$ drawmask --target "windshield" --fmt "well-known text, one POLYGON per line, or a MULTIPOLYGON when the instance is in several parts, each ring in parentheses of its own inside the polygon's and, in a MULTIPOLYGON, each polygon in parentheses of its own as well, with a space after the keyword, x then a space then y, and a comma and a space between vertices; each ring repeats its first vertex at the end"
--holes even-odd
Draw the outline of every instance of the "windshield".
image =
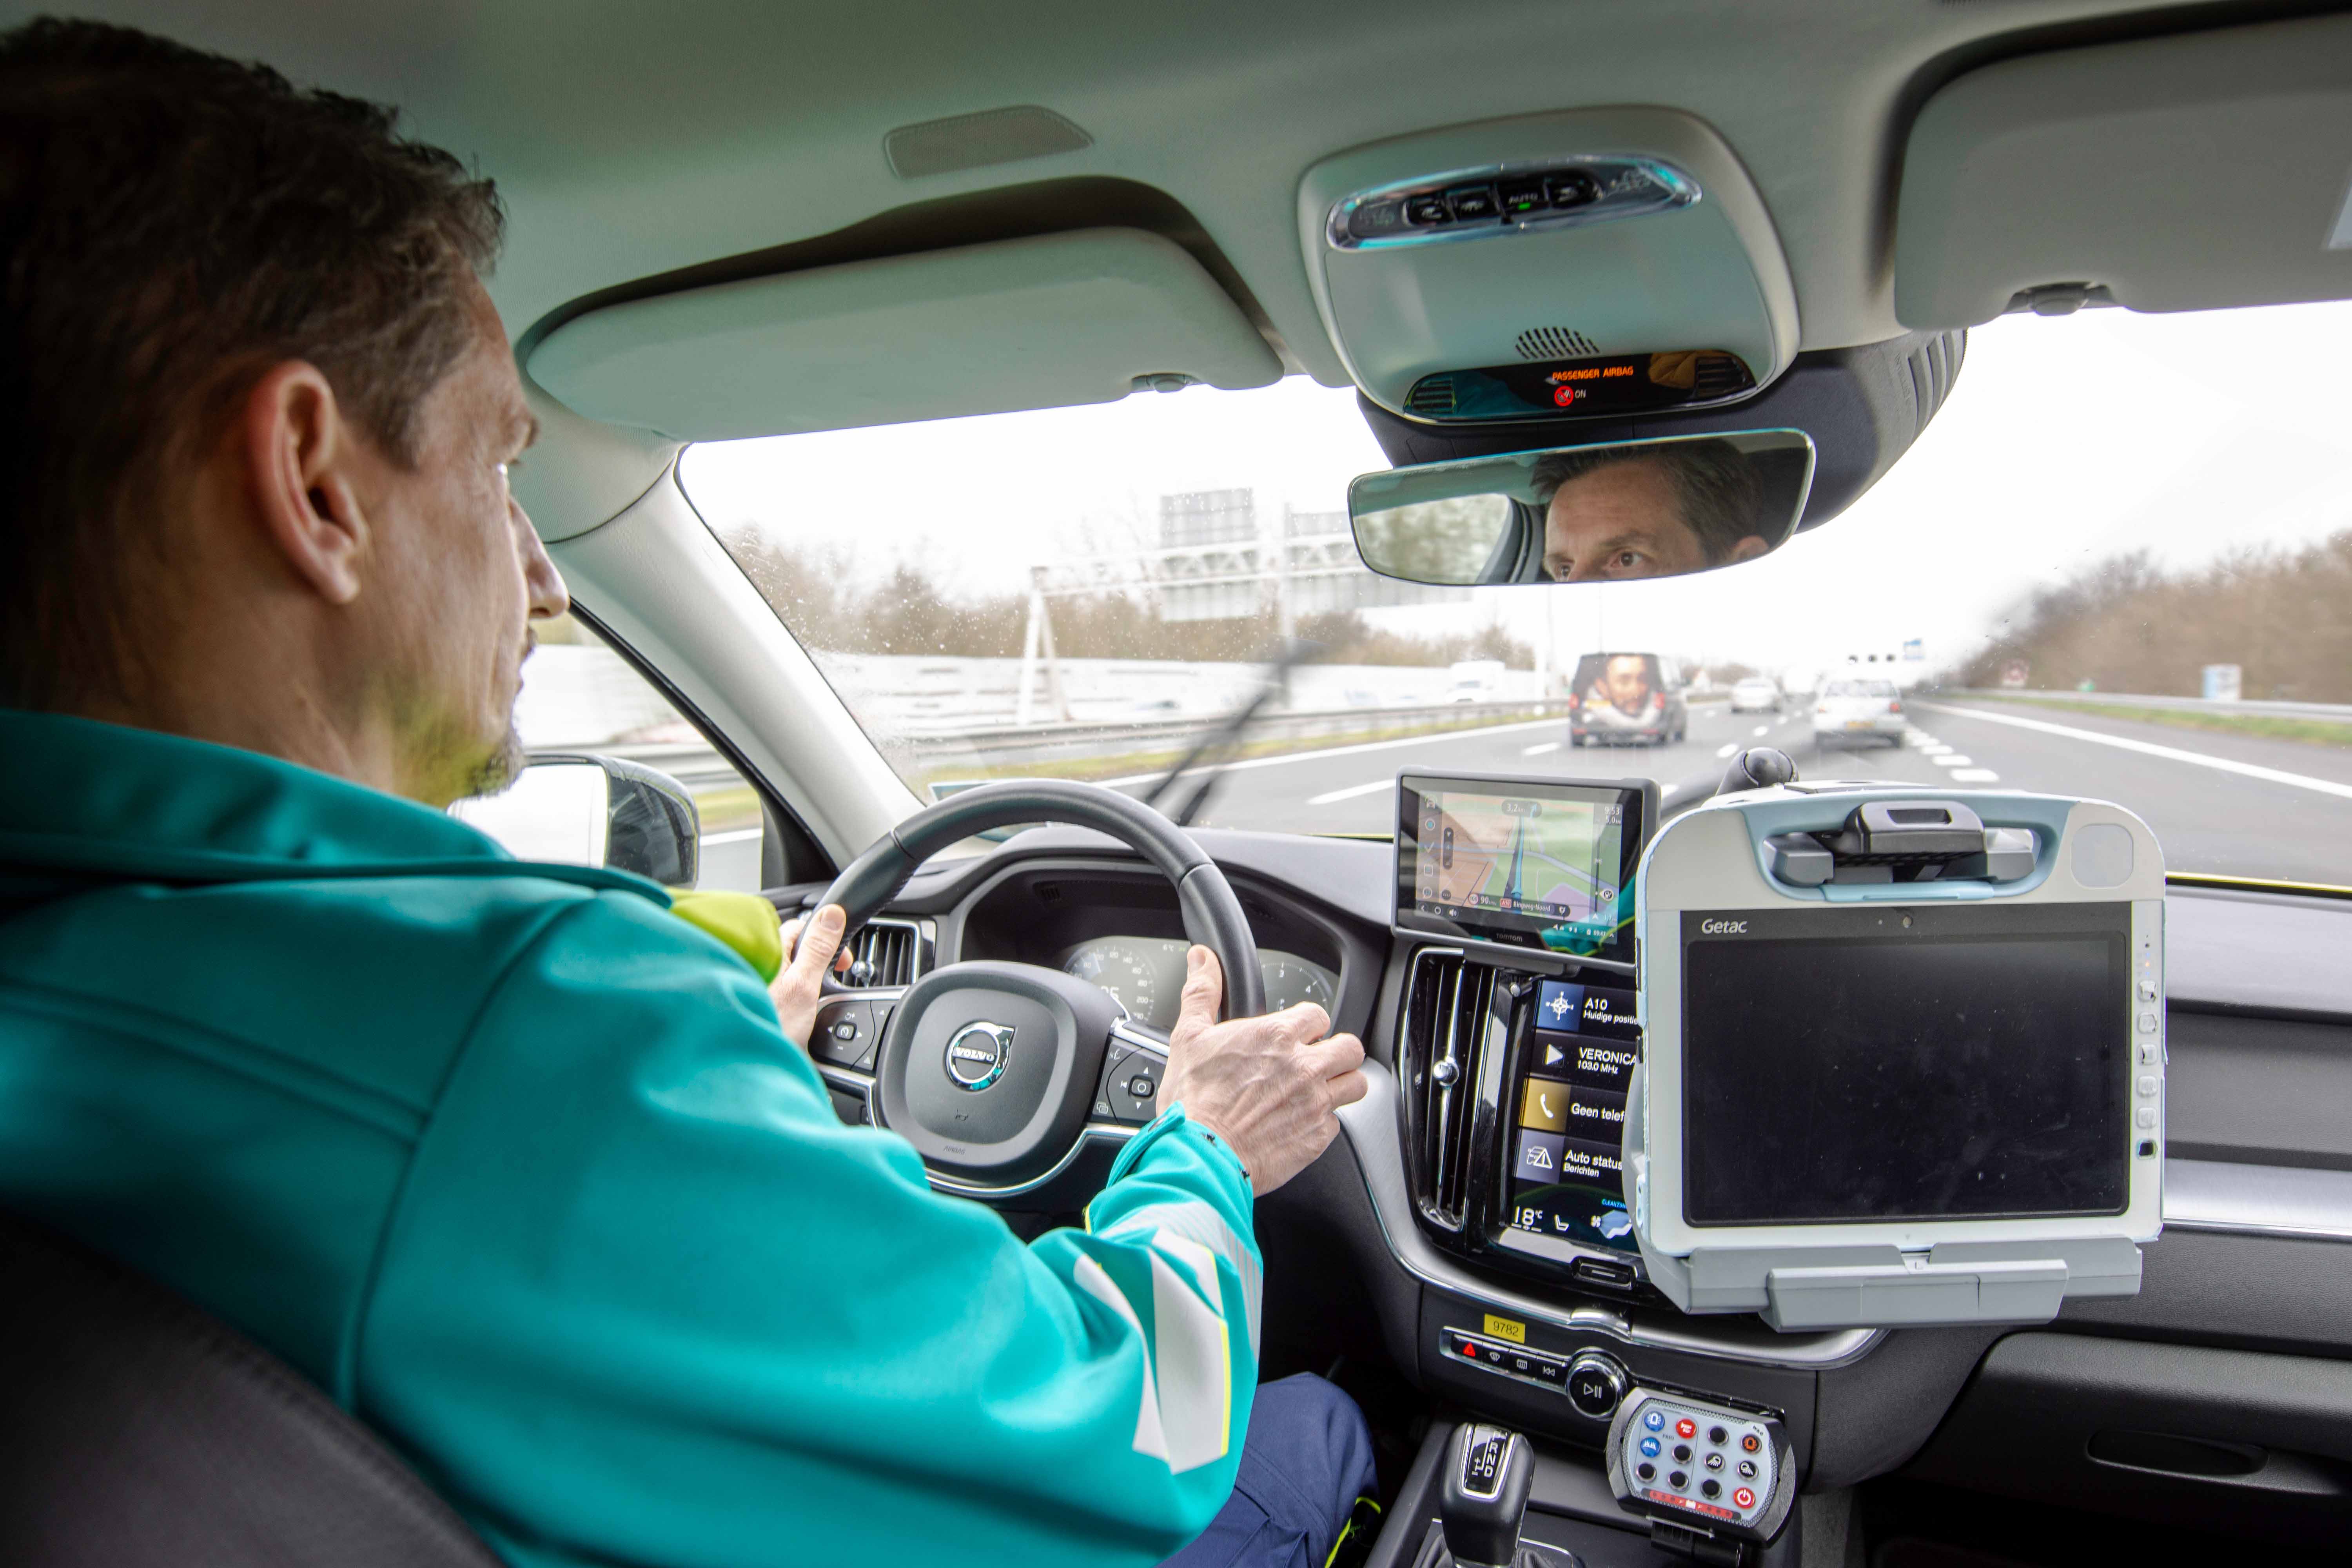
POLYGON ((2101 796, 2148 819, 2173 869, 2352 886, 2352 397, 2338 369, 2352 353, 2352 305, 2169 315, 2088 309, 2070 318, 2007 317, 1974 333, 1953 394, 1913 449, 1853 507, 1764 559, 1700 577, 1554 587, 1426 588, 1371 576, 1352 549, 1344 498, 1354 475, 1388 467, 1348 392, 1294 377, 1261 391, 1139 393, 1114 405, 697 446, 681 466, 690 498, 894 767, 925 799, 975 781, 1031 774, 1091 779, 1139 793, 1263 686, 1285 646, 1307 645, 1234 742, 1202 761, 1221 773, 1198 820, 1214 826, 1390 835, 1392 778, 1401 767, 1697 784, 1748 744, 1786 749, 1804 773, 2101 796), (1768 677, 1790 697, 1778 712, 1731 710, 1733 686, 1768 677), (1858 710, 1843 695, 1902 699, 1858 710))

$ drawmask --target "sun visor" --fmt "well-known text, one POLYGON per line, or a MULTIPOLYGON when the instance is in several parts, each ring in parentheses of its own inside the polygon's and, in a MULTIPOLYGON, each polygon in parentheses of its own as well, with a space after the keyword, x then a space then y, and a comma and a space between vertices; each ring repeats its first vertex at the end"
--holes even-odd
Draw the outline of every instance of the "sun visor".
POLYGON ((2352 17, 2336 16, 2087 47, 2013 59, 1965 74, 1929 98, 1910 134, 1897 211, 1894 289, 1898 319, 1915 331, 1971 326, 2041 298, 2058 309, 2091 297, 2152 312, 2352 298, 2352 17))
POLYGON ((1133 391, 1139 377, 1181 376, 1226 389, 1262 386, 1280 377, 1281 362, 1239 308, 1192 257, 1174 242, 1139 228, 1100 227, 808 269, 614 303, 569 320, 535 344, 528 367, 536 383, 582 415, 685 440, 727 439, 1113 401, 1133 391))
POLYGON ((1298 221, 1309 277, 1326 326, 1353 380, 1374 403, 1396 414, 1438 425, 1640 415, 1738 402, 1775 379, 1798 352, 1799 315, 1786 260, 1762 201, 1729 148, 1705 124, 1675 110, 1629 107, 1526 116, 1418 134, 1340 153, 1309 169, 1300 186, 1298 221))

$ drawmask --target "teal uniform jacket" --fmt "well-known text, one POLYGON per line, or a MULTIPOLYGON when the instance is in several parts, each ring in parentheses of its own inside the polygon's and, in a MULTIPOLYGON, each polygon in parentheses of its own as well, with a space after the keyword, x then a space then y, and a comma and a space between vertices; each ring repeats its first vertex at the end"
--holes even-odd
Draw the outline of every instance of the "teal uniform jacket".
POLYGON ((614 872, 524 864, 444 814, 240 750, 76 719, 0 711, 0 1206, 49 1225, 176 1289, 276 1351, 395 1443, 513 1563, 724 1565, 932 1560, 1028 1565, 1154 1563, 1202 1531, 1232 1490, 1255 1379, 1260 1268, 1246 1173, 1173 1106, 1129 1143, 1081 1230, 1021 1244, 989 1209, 933 1194, 912 1148, 892 1133, 842 1125, 809 1058, 783 1035, 761 980, 725 946, 668 913, 661 889, 614 872))

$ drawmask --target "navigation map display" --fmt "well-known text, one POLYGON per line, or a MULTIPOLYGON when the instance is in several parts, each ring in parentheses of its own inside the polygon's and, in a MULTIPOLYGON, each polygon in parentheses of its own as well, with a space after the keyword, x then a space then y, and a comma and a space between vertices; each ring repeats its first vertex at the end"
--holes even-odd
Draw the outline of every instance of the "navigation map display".
POLYGON ((1593 784, 1407 774, 1400 780, 1397 910, 1399 926, 1571 955, 1630 959, 1633 904, 1626 889, 1654 808, 1654 786, 1633 783, 1593 784))

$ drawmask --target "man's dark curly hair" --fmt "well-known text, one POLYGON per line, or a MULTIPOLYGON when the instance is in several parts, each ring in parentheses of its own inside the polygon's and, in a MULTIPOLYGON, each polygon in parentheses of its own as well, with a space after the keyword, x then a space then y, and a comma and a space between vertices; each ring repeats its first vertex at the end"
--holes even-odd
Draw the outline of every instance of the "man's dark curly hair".
POLYGON ((142 678, 126 632, 147 584, 173 552, 173 489, 189 460, 222 437, 249 387, 276 363, 305 359, 328 378, 346 409, 396 462, 415 464, 418 405, 476 340, 466 278, 488 273, 500 244, 504 216, 494 188, 446 153, 397 135, 395 110, 322 91, 299 91, 268 68, 226 59, 126 28, 44 18, 0 35, 0 705, 55 708, 131 689, 142 678))

